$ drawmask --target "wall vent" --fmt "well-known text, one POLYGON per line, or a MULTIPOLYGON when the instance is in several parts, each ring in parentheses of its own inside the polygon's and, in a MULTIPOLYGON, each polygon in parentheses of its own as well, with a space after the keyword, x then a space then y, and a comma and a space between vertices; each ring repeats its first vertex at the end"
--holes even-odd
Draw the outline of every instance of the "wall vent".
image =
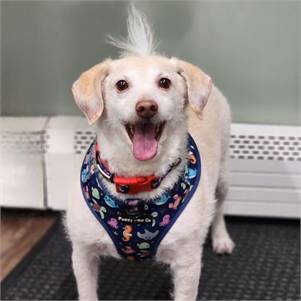
POLYGON ((96 136, 96 132, 88 130, 84 130, 82 131, 76 131, 74 137, 74 150, 76 154, 81 154, 86 152, 87 148, 88 148, 95 137, 96 136))
POLYGON ((4 152, 18 152, 18 153, 22 152, 31 153, 40 153, 44 151, 45 145, 44 137, 45 131, 41 130, 42 131, 22 131, 18 132, 6 131, 2 131, 0 134, 0 140, 1 150, 4 152))
POLYGON ((301 161, 301 140, 300 136, 277 136, 249 135, 233 135, 232 133, 231 137, 230 150, 231 158, 234 159, 266 160, 270 160, 301 161))

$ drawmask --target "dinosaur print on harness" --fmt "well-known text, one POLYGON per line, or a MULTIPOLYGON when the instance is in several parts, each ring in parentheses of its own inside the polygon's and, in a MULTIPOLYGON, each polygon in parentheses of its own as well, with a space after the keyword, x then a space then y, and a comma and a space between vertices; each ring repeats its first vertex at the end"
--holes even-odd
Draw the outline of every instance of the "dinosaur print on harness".
POLYGON ((143 261, 154 257, 161 241, 168 232, 189 202, 195 191, 199 182, 201 173, 201 163, 200 156, 193 138, 189 135, 187 148, 188 158, 185 168, 173 188, 164 192, 158 197, 146 201, 136 198, 130 197, 126 200, 122 200, 110 194, 104 183, 104 178, 97 168, 96 153, 96 139, 90 146, 84 159, 81 170, 81 186, 84 198, 91 211, 110 236, 114 244, 119 255, 129 260, 143 261))

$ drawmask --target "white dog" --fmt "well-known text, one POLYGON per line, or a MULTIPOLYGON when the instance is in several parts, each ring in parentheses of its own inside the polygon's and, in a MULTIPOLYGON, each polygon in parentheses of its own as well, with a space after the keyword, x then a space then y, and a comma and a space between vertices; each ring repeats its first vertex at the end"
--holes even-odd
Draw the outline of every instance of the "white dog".
POLYGON ((107 59, 82 74, 74 84, 72 89, 76 103, 86 116, 90 124, 97 122, 97 141, 90 148, 82 166, 81 177, 77 175, 68 206, 67 215, 67 226, 73 249, 72 259, 80 300, 97 300, 97 281, 100 255, 141 261, 150 258, 169 264, 173 273, 175 301, 193 301, 197 296, 201 267, 202 247, 211 223, 213 248, 218 253, 231 253, 234 245, 226 229, 222 207, 227 191, 227 169, 230 122, 230 111, 227 101, 208 76, 197 67, 181 60, 158 55, 154 51, 151 30, 144 17, 132 7, 128 22, 128 41, 121 41, 111 38, 111 43, 123 50, 121 58, 116 60, 107 59))

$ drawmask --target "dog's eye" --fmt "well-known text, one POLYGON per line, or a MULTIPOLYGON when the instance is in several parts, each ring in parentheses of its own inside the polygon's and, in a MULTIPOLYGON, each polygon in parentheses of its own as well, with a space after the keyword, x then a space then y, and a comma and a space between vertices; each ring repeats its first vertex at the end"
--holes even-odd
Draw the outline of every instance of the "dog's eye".
POLYGON ((159 87, 165 89, 169 89, 171 85, 171 81, 167 78, 161 78, 158 83, 159 87))
POLYGON ((119 91, 123 91, 127 89, 129 86, 127 82, 128 81, 123 80, 119 80, 115 85, 117 90, 119 91))

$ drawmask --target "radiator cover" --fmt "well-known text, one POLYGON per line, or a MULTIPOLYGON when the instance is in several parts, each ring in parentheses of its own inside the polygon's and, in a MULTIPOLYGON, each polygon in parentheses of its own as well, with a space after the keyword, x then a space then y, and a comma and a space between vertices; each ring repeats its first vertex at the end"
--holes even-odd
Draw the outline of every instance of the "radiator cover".
MULTIPOLYGON (((0 205, 8 207, 35 208, 44 209, 48 208, 61 210, 65 209, 71 182, 77 178, 83 156, 95 135, 94 127, 89 127, 83 117, 27 117, 22 118, 10 117, 2 117, 0 138, 1 154, 0 205)), ((282 217, 301 218, 301 133, 299 127, 287 126, 277 126, 242 124, 232 124, 231 131, 230 156, 230 189, 225 209, 227 214, 236 215, 282 217)))

